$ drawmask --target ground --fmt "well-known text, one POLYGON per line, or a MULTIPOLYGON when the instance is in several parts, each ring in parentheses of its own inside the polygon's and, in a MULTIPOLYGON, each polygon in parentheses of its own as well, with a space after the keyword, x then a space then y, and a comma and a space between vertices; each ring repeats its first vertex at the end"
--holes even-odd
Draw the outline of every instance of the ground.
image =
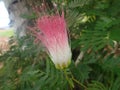
POLYGON ((9 37, 13 35, 13 30, 11 29, 0 29, 0 50, 4 50, 9 47, 8 46, 9 37))

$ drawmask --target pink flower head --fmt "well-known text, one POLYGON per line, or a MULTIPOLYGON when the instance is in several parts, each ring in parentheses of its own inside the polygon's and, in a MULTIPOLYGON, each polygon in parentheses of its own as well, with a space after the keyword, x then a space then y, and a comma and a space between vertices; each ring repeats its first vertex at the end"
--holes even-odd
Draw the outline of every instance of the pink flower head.
POLYGON ((71 51, 68 41, 68 36, 67 32, 66 23, 64 18, 64 14, 61 15, 63 16, 58 15, 54 15, 48 16, 49 15, 42 16, 42 17, 38 19, 37 24, 37 26, 40 31, 41 32, 36 33, 36 35, 37 39, 41 41, 42 43, 47 49, 49 53, 51 59, 55 65, 57 69, 62 69, 68 67, 69 63, 70 65, 71 59, 71 51))

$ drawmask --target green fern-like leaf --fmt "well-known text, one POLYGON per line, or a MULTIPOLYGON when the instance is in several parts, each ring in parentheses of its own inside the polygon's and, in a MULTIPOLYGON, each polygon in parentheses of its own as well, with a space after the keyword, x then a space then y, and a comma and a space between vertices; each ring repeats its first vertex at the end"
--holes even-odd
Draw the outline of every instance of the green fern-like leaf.
POLYGON ((109 40, 108 33, 104 31, 96 31, 98 30, 94 31, 95 30, 91 31, 93 30, 89 31, 91 30, 86 30, 85 32, 84 30, 81 36, 79 44, 80 43, 82 46, 83 44, 82 50, 85 51, 89 49, 90 48, 95 51, 99 50, 103 48, 112 41, 109 40))
POLYGON ((72 8, 81 7, 89 3, 91 1, 89 0, 72 0, 68 5, 69 8, 72 8))
POLYGON ((109 90, 100 82, 96 81, 92 81, 92 83, 88 85, 88 86, 87 90, 109 90))
POLYGON ((102 68, 106 71, 111 71, 115 73, 120 75, 120 58, 115 58, 111 57, 113 58, 109 57, 104 60, 103 61, 101 64, 102 68))
POLYGON ((57 90, 55 89, 66 90, 67 88, 67 81, 65 77, 64 76, 63 72, 60 71, 55 68, 53 64, 52 66, 52 64, 48 59, 46 63, 47 67, 46 65, 46 70, 45 71, 41 71, 40 74, 39 78, 40 78, 37 83, 39 83, 37 84, 36 85, 40 84, 39 85, 39 87, 37 86, 35 86, 42 90, 49 90, 47 89, 52 90, 57 90))
POLYGON ((117 78, 116 79, 114 83, 113 82, 112 89, 110 90, 120 90, 120 84, 119 86, 120 81, 120 77, 119 77, 117 78))

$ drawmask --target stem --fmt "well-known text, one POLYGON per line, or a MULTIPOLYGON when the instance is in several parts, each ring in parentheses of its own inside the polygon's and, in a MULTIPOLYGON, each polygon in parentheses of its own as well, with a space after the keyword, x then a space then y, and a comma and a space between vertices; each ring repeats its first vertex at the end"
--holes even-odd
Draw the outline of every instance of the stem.
POLYGON ((68 82, 70 86, 71 90, 72 90, 73 87, 74 89, 74 84, 71 78, 70 79, 65 69, 64 71, 64 74, 66 78, 66 79, 68 82))
POLYGON ((74 78, 71 79, 81 86, 86 89, 87 87, 78 81, 74 78))
POLYGON ((66 71, 67 70, 64 70, 64 74, 69 84, 70 84, 71 88, 74 88, 74 84, 73 81, 77 83, 79 85, 85 89, 87 89, 87 87, 74 78, 75 77, 71 74, 73 73, 70 73, 71 77, 72 78, 69 77, 66 71))
POLYGON ((77 58, 76 62, 75 60, 75 65, 77 66, 83 58, 84 54, 84 53, 85 52, 81 51, 77 58))

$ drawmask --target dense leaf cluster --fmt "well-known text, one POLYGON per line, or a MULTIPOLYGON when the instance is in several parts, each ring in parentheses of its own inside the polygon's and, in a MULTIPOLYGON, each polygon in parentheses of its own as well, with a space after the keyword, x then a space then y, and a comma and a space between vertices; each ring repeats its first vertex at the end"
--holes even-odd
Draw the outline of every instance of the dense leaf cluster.
MULTIPOLYGON (((119 18, 120 12, 119 8, 120 6, 120 1, 118 0, 62 0, 64 1, 58 0, 51 0, 58 5, 58 11, 60 7, 64 8, 65 16, 69 30, 70 37, 71 41, 71 45, 73 56, 71 65, 67 69, 63 70, 57 70, 44 51, 38 44, 34 44, 34 38, 30 35, 21 38, 16 40, 11 39, 11 46, 10 50, 1 56, 0 57, 0 62, 4 65, 0 70, 0 90, 120 90, 120 36, 119 38, 120 32, 120 16, 119 18)), ((46 2, 50 2, 50 0, 45 0, 46 2)), ((31 18, 34 19, 34 14, 31 18)))

